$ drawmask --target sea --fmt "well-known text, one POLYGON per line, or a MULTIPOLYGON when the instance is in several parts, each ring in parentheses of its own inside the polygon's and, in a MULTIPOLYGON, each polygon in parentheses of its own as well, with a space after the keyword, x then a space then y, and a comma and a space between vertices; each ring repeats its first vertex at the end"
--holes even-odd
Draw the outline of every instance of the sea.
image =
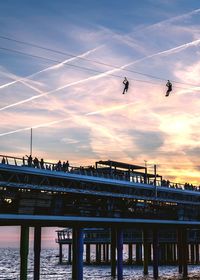
MULTIPOLYGON (((43 280, 47 279, 50 280, 72 280, 71 271, 71 266, 65 263, 61 265, 58 262, 58 249, 52 248, 46 249, 41 249, 41 269, 40 267, 41 274, 40 279, 43 280)), ((19 249, 11 248, 0 248, 0 280, 19 280, 20 278, 19 267, 20 269, 20 258, 19 249)), ((109 265, 84 265, 83 279, 94 280, 109 280, 113 279, 111 276, 111 270, 109 265)), ((141 266, 131 265, 133 266, 124 265, 123 274, 124 275, 123 279, 128 280, 146 280, 153 279, 153 271, 151 266, 149 266, 149 275, 144 277, 143 274, 143 267, 141 266)), ((182 279, 181 275, 178 274, 178 266, 159 266, 159 280, 172 279, 182 279)), ((192 265, 188 265, 188 269, 189 275, 188 279, 200 279, 200 266, 192 265)), ((33 280, 33 258, 34 256, 32 251, 29 252, 28 269, 28 279, 33 280)), ((63 253, 63 260, 67 259, 66 258, 65 251, 63 253)))

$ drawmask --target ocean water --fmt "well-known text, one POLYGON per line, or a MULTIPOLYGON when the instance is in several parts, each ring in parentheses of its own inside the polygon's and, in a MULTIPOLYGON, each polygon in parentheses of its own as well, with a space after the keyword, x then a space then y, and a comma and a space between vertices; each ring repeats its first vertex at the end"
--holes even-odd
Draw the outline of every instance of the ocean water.
MULTIPOLYGON (((66 264, 58 265, 58 249, 43 249, 41 252, 41 280, 62 280, 71 279, 71 266, 66 264)), ((1 248, 0 251, 0 280, 20 280, 19 274, 20 260, 19 249, 7 248, 9 249, 1 248)), ((94 265, 84 265, 84 280, 88 279, 93 280, 111 280, 110 267, 109 265, 104 265, 100 266, 94 265)), ((134 265, 130 266, 124 265, 124 270, 123 272, 125 280, 148 280, 153 279, 153 273, 152 268, 153 267, 149 266, 149 275, 145 277, 143 275, 143 267, 134 265)), ((182 277, 178 273, 178 266, 159 266, 159 275, 161 280, 170 279, 181 279, 182 277)), ((190 265, 188 267, 189 276, 188 279, 200 279, 200 266, 190 265)), ((28 273, 28 279, 33 280, 33 252, 31 251, 29 252, 28 273)), ((66 257, 64 250, 63 252, 65 260, 66 257)))

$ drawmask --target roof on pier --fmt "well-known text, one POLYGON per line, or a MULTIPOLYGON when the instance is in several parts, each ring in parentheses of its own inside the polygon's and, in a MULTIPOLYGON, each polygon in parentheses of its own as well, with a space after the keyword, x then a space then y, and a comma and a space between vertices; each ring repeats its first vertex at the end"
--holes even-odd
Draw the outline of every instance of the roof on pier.
POLYGON ((96 162, 96 164, 100 164, 105 165, 112 167, 117 167, 119 168, 131 170, 136 169, 145 169, 145 167, 143 166, 136 165, 125 163, 115 161, 109 160, 105 161, 100 161, 96 162))

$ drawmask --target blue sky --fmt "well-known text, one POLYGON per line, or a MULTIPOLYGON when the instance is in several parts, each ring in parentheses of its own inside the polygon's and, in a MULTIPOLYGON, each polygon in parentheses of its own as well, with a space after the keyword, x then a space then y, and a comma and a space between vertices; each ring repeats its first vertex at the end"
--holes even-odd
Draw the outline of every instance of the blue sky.
POLYGON ((30 128, 33 127, 33 154, 48 161, 69 160, 72 165, 94 164, 96 160, 111 159, 143 165, 145 159, 151 168, 152 164, 158 164, 158 172, 171 181, 191 182, 199 186, 199 177, 200 135, 199 131, 200 117, 199 113, 200 35, 200 1, 177 0, 111 1, 84 0, 80 1, 13 1, 0 1, 0 94, 1 98, 0 111, 1 116, 0 131, 0 143, 1 153, 16 156, 22 156, 29 153, 30 128), (172 79, 174 88, 171 97, 165 97, 167 79, 172 79), (125 76, 129 79, 130 87, 127 95, 122 95, 123 86, 122 81, 125 76), (34 47, 29 43, 62 52, 62 54, 34 47), (1 36, 25 42, 25 44, 4 39, 1 36), (40 58, 23 55, 16 52, 27 53, 40 58), (70 53, 80 57, 71 58, 70 53), (149 76, 137 74, 138 71, 149 76))

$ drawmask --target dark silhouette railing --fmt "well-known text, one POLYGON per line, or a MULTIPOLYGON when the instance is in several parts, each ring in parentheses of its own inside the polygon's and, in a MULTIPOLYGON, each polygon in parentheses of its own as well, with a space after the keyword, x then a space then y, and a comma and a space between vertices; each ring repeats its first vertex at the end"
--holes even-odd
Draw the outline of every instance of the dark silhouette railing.
MULTIPOLYGON (((144 176, 140 176, 136 174, 135 176, 127 177, 127 175, 117 174, 111 173, 97 169, 93 166, 71 166, 68 162, 63 162, 59 161, 56 163, 49 162, 42 159, 37 161, 37 162, 32 159, 30 160, 30 156, 26 156, 21 158, 19 157, 15 157, 4 155, 0 155, 0 163, 3 164, 19 166, 26 167, 42 169, 52 171, 62 172, 67 173, 71 173, 81 175, 97 177, 105 178, 109 179, 126 181, 135 183, 139 183, 144 184, 144 176)), ((148 184, 163 187, 186 190, 200 191, 200 187, 194 186, 192 184, 184 183, 186 184, 172 182, 168 180, 156 180, 152 178, 151 180, 150 178, 148 184)))

